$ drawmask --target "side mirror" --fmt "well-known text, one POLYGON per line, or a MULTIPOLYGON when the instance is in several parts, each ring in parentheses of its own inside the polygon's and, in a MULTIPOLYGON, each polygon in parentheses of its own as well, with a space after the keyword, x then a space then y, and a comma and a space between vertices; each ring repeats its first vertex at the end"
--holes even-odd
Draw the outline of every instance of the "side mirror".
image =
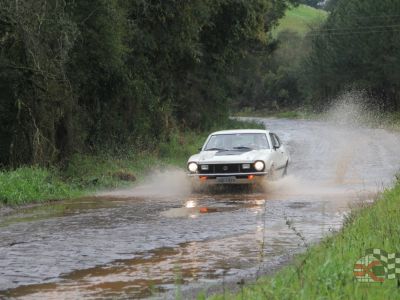
POLYGON ((275 151, 280 148, 279 146, 275 145, 273 147, 275 151))

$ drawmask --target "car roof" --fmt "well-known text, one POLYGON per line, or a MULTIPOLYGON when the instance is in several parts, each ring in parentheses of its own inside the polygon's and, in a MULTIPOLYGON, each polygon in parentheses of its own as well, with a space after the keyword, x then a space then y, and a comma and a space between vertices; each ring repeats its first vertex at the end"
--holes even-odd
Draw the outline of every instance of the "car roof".
POLYGON ((227 130, 219 131, 211 133, 211 135, 229 134, 246 133, 263 133, 268 134, 269 132, 268 130, 256 129, 236 129, 232 130, 227 130))

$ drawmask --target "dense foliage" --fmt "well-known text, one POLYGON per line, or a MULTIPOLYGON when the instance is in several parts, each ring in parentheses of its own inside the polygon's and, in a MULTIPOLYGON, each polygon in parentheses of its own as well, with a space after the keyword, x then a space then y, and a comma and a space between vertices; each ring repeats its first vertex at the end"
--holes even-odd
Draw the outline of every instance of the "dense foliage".
POLYGON ((36 164, 45 165, 64 160, 77 150, 95 149, 100 144, 130 143, 139 147, 157 140, 166 139, 175 128, 206 128, 228 116, 228 100, 235 97, 233 85, 237 80, 237 67, 248 55, 249 51, 258 47, 264 51, 268 40, 267 32, 283 14, 288 5, 296 0, 195 0, 191 1, 169 0, 141 0, 137 1, 119 0, 0 0, 0 165, 36 164))
POLYGON ((383 109, 400 111, 400 45, 399 22, 400 2, 388 0, 377 1, 371 0, 338 0, 326 23, 317 31, 309 33, 313 40, 313 49, 308 63, 307 82, 308 87, 307 94, 314 105, 322 106, 326 105, 327 99, 331 99, 343 91, 348 89, 365 90, 383 109))
POLYGON ((326 20, 318 22, 317 11, 304 5, 288 11, 285 18, 281 20, 281 26, 275 32, 275 40, 269 44, 275 51, 271 54, 265 51, 252 62, 258 68, 252 68, 248 71, 258 70, 254 74, 242 80, 242 87, 246 89, 245 97, 238 98, 237 104, 239 109, 245 108, 276 110, 293 109, 304 106, 320 112, 340 95, 353 90, 363 92, 363 101, 381 111, 400 111, 400 47, 399 20, 400 2, 387 0, 377 2, 373 0, 325 0, 325 9, 329 10, 326 20), (299 20, 307 20, 308 30, 300 26, 299 20))
MULTIPOLYGON (((304 2, 299 0, 197 0, 189 1, 167 0, 143 0, 139 1, 117 0, 0 0, 0 166, 31 164, 46 165, 65 161, 76 151, 97 150, 100 144, 108 148, 125 143, 137 148, 148 147, 161 141, 167 141, 177 129, 206 129, 227 119, 230 106, 240 110, 246 107, 273 109, 295 108, 306 104, 314 108, 322 108, 343 91, 351 89, 363 90, 369 93, 368 99, 377 99, 383 109, 400 110, 400 48, 399 21, 400 2, 385 0, 378 2, 371 0, 334 0, 318 2, 330 11, 327 21, 320 25, 326 17, 321 11, 302 5, 297 9, 286 11, 289 5, 304 2), (282 21, 282 30, 272 30, 286 12, 286 16, 282 21)), ((317 1, 306 3, 316 6, 317 1)))
POLYGON ((326 12, 303 5, 292 8, 286 12, 285 17, 279 20, 279 26, 273 30, 271 34, 273 38, 269 42, 269 50, 254 51, 246 60, 241 67, 242 71, 242 75, 238 83, 238 95, 235 99, 236 109, 241 110, 248 108, 258 110, 266 110, 271 111, 292 109, 296 109, 303 104, 303 87, 306 83, 304 79, 306 78, 304 64, 312 49, 310 39, 305 37, 308 32, 313 28, 318 28, 326 19, 326 12))

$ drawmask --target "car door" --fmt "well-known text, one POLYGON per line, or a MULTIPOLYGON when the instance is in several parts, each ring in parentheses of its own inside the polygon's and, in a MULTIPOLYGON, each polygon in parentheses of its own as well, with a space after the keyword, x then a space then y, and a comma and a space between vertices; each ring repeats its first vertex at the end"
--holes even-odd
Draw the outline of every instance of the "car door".
POLYGON ((275 153, 274 157, 275 163, 275 169, 280 169, 285 167, 288 160, 288 155, 284 146, 281 142, 278 136, 274 133, 270 133, 271 137, 271 139, 274 149, 275 153))

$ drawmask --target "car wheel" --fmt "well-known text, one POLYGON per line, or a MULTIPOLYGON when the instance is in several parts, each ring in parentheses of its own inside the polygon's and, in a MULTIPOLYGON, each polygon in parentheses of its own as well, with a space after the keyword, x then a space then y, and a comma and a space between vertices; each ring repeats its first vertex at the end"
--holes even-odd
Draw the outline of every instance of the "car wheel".
POLYGON ((287 176, 288 162, 287 160, 282 176, 283 177, 287 176))

